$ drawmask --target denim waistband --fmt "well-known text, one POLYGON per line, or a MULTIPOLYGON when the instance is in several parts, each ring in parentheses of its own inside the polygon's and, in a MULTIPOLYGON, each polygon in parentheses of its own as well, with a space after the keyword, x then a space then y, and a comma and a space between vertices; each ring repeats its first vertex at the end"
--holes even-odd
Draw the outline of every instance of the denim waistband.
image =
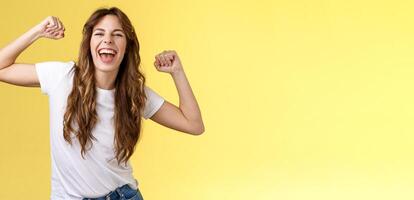
POLYGON ((116 200, 120 199, 124 197, 124 193, 128 190, 129 190, 133 189, 127 184, 126 184, 122 186, 117 188, 113 191, 112 191, 106 195, 102 197, 94 198, 83 198, 83 200, 116 200))

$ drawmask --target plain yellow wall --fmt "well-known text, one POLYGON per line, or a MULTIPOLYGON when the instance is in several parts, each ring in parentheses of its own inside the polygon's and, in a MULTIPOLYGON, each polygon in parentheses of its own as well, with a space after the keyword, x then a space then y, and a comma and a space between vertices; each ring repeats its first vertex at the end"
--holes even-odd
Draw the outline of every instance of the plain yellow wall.
MULTIPOLYGON (((135 176, 145 200, 179 199, 184 200, 208 200, 212 199, 235 200, 286 200, 413 199, 414 177, 414 124, 414 104, 413 85, 414 63, 413 52, 414 48, 413 2, 408 0, 380 1, 339 0, 257 1, 218 0, 200 1, 175 0, 171 1, 99 1, 95 0, 51 1, 42 0, 28 1, 1 1, 0 24, 0 46, 2 47, 49 15, 58 16, 66 26, 66 38, 58 41, 41 39, 20 56, 18 62, 36 62, 54 60, 76 60, 83 23, 96 8, 103 6, 118 6, 130 17, 137 31, 141 46, 142 64, 150 86, 171 102, 178 103, 178 97, 172 79, 166 74, 157 72, 153 67, 154 55, 164 50, 173 49, 178 52, 201 107, 206 127, 205 135, 196 137, 164 128, 150 121, 146 121, 142 138, 132 159, 135 176)), ((0 199, 48 199, 50 194, 50 176, 48 100, 37 88, 22 88, 0 83, 0 199)))

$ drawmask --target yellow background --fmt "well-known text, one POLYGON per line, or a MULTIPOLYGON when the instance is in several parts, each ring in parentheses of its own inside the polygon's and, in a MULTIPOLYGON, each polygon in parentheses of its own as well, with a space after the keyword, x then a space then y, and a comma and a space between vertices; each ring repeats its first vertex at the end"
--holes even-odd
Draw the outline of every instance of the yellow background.
MULTIPOLYGON (((407 199, 414 199, 413 123, 414 111, 413 77, 414 72, 413 1, 306 0, 290 1, 265 0, 259 1, 218 0, 200 1, 177 0, 129 1, 45 1, 15 1, 1 2, 0 23, 0 47, 4 46, 49 15, 58 16, 66 26, 66 38, 56 41, 40 39, 19 57, 18 62, 36 62, 54 60, 76 60, 80 41, 83 23, 96 8, 103 6, 118 6, 130 17, 137 31, 141 46, 142 66, 148 79, 148 85, 171 102, 178 103, 178 97, 172 80, 169 75, 157 72, 152 65, 155 55, 161 51, 174 49, 178 52, 201 108, 206 128, 204 135, 196 137, 165 128, 146 120, 142 138, 132 159, 134 172, 145 200, 182 199, 270 200, 407 199)), ((0 199, 48 199, 50 194, 50 176, 48 98, 37 88, 23 88, 0 83, 0 199)))

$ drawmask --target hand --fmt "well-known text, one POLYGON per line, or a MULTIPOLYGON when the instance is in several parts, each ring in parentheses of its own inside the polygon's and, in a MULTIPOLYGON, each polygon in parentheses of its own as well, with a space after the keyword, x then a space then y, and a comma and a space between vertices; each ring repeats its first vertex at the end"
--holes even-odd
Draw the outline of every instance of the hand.
POLYGON ((64 37, 64 33, 65 29, 62 23, 58 18, 53 16, 49 16, 41 22, 41 23, 34 27, 35 31, 38 33, 38 37, 43 37, 58 40, 56 39, 60 39, 64 37))
POLYGON ((156 55, 154 65, 158 71, 163 72, 169 73, 172 75, 176 73, 184 71, 180 60, 177 54, 174 50, 169 50, 167 51, 163 51, 163 52, 156 55))

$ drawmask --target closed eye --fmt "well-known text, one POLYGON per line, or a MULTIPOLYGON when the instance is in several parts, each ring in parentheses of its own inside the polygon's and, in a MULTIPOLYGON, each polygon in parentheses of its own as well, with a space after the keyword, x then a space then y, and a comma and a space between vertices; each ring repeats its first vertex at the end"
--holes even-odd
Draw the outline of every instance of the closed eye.
MULTIPOLYGON (((97 33, 93 35, 103 36, 105 34, 101 33, 97 33)), ((115 36, 122 37, 124 36, 121 34, 115 34, 115 36)))

